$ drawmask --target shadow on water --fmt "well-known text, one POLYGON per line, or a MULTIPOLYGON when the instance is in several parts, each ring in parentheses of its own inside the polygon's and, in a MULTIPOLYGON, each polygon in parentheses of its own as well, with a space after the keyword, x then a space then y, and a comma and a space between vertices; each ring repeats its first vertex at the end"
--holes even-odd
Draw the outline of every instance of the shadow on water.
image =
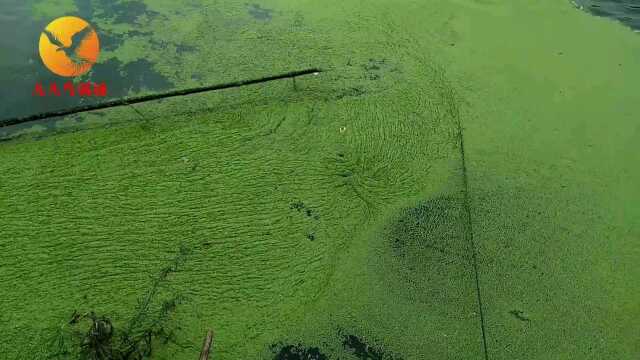
POLYGON ((582 7, 593 15, 616 19, 635 30, 640 32, 640 3, 636 0, 574 0, 575 4, 582 7))
MULTIPOLYGON (((81 97, 65 94, 59 96, 48 95, 43 97, 33 96, 34 86, 40 82, 46 90, 50 83, 55 83, 60 87, 71 79, 58 76, 52 73, 43 65, 38 52, 38 43, 41 32, 52 19, 36 19, 31 12, 35 0, 6 0, 0 15, 0 31, 11 36, 0 37, 0 81, 3 85, 0 89, 0 119, 19 117, 129 96, 144 90, 152 92, 170 89, 174 84, 155 70, 152 63, 144 58, 125 63, 116 58, 99 61, 90 72, 78 79, 83 82, 106 83, 108 90, 107 97, 81 97)), ((77 12, 59 14, 59 16, 72 15, 81 17, 93 24, 99 19, 108 20, 113 23, 134 24, 140 16, 154 17, 163 15, 148 9, 142 1, 96 0, 75 0, 77 12)), ((150 38, 151 33, 138 30, 131 30, 121 35, 97 28, 102 51, 115 50, 131 37, 150 38)), ((6 137, 21 129, 36 125, 51 129, 58 119, 51 119, 23 126, 19 126, 0 129, 0 137, 6 137)), ((181 52, 194 50, 185 47, 181 52)))

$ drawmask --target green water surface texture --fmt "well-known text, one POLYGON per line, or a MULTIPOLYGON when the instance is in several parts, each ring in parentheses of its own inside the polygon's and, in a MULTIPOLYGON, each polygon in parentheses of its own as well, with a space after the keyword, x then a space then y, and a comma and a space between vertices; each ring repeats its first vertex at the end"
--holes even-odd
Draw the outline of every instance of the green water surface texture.
MULTIPOLYGON (((258 77, 311 67, 327 68, 321 75, 279 82, 103 111, 22 128, 0 147, 0 359, 43 359, 51 353, 47 341, 74 313, 93 310, 111 317, 117 330, 130 318, 155 277, 183 244, 191 250, 184 263, 159 290, 159 301, 176 293, 182 297, 171 316, 178 343, 155 344, 153 359, 196 359, 208 327, 216 330, 213 359, 476 359, 507 360, 594 359, 631 360, 640 358, 640 185, 639 124, 637 120, 640 38, 618 22, 590 15, 563 1, 434 0, 422 1, 289 0, 176 2, 167 0, 78 2, 60 0, 33 2, 31 14, 42 22, 66 14, 83 14, 113 40, 93 70, 116 69, 121 78, 135 75, 136 66, 147 64, 163 86, 180 87, 258 77), (463 127, 464 165, 459 135, 459 123, 463 127)), ((127 83, 122 94, 153 89, 127 83)))

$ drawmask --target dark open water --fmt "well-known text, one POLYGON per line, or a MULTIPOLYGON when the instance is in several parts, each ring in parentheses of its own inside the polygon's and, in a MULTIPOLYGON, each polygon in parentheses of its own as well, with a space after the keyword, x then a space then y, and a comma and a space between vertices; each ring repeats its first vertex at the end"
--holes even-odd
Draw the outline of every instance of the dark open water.
POLYGON ((587 11, 597 16, 608 17, 616 19, 628 26, 636 30, 640 31, 640 0, 574 0, 575 4, 582 7, 587 11))
MULTIPOLYGON (((153 64, 143 59, 125 63, 113 58, 102 62, 83 77, 82 81, 108 84, 108 98, 70 96, 66 95, 58 97, 53 96, 37 97, 32 94, 36 83, 40 83, 47 88, 49 84, 55 83, 60 87, 70 79, 57 76, 46 69, 42 63, 38 51, 38 41, 42 30, 52 19, 35 19, 32 13, 32 6, 40 0, 0 0, 0 33, 7 35, 0 37, 0 120, 15 117, 25 116, 123 97, 140 92, 143 88, 153 92, 166 90, 175 87, 170 81, 153 70, 153 64)), ((74 0, 78 11, 69 13, 60 13, 59 16, 70 15, 88 19, 90 23, 97 18, 106 18, 115 23, 132 26, 133 29, 137 29, 136 21, 139 16, 153 17, 159 14, 148 9, 143 0, 74 0)), ((113 50, 123 42, 122 36, 98 29, 101 50, 113 50)), ((0 140, 21 128, 33 126, 32 124, 0 128, 0 140)), ((37 122, 38 126, 53 127, 58 118, 37 122)), ((146 34, 139 31, 141 37, 146 34)))

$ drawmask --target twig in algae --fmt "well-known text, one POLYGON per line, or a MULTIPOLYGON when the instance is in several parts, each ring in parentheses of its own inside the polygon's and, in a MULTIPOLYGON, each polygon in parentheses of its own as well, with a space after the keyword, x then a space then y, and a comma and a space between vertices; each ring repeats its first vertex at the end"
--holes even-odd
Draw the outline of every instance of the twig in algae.
POLYGON ((201 351, 199 360, 209 360, 209 358, 210 350, 213 344, 213 330, 209 329, 203 345, 202 351, 201 351))
POLYGON ((317 68, 312 68, 304 70, 289 72, 287 73, 260 78, 206 86, 172 91, 164 93, 148 95, 108 101, 103 103, 80 106, 68 109, 54 111, 37 114, 24 117, 19 117, 0 120, 0 128, 20 124, 56 117, 69 115, 86 112, 146 102, 156 100, 174 97, 190 95, 200 93, 240 87, 272 81, 291 78, 313 74, 319 74, 325 70, 317 68))

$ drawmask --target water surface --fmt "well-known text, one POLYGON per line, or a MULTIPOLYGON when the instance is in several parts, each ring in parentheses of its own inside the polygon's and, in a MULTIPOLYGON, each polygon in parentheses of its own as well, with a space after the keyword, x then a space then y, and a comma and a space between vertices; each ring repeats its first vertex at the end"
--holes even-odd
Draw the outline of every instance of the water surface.
MULTIPOLYGON (((88 0, 77 0, 73 11, 60 10, 55 17, 41 16, 35 12, 36 6, 43 2, 32 0, 5 0, 0 17, 0 32, 13 35, 0 38, 0 81, 3 85, 0 89, 0 119, 23 116, 66 108, 106 100, 98 97, 72 97, 65 93, 59 97, 54 96, 34 97, 33 92, 36 84, 40 83, 47 89, 50 83, 56 83, 60 89, 67 81, 82 82, 106 83, 108 90, 107 98, 118 98, 145 90, 152 91, 164 90, 172 87, 172 83, 153 69, 154 64, 145 59, 128 60, 124 61, 113 57, 105 59, 107 52, 115 49, 123 43, 127 36, 111 32, 96 25, 102 21, 140 28, 136 23, 139 18, 158 16, 155 12, 149 10, 142 1, 132 1, 124 3, 112 0, 99 2, 88 0), (61 77, 50 72, 43 64, 38 52, 38 43, 41 32, 49 22, 58 17, 67 15, 80 17, 87 20, 97 29, 101 47, 101 59, 98 60, 99 66, 94 66, 90 72, 76 79, 61 77)), ((145 36, 140 32, 132 31, 125 34, 131 36, 145 36)), ((51 126, 50 122, 39 122, 40 125, 51 126)), ((0 136, 6 130, 0 129, 0 136)))
POLYGON ((628 26, 636 30, 640 30, 640 1, 636 0, 575 0, 575 4, 583 8, 594 15, 616 19, 628 26))

